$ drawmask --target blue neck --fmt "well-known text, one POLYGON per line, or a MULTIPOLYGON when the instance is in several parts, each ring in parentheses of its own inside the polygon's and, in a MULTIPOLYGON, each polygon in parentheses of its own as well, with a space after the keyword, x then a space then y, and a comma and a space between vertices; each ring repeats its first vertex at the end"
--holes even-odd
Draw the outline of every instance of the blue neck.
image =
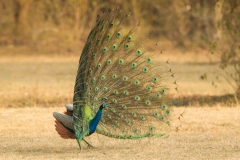
POLYGON ((94 118, 90 121, 89 126, 89 131, 90 129, 89 134, 90 135, 95 132, 97 126, 101 118, 103 106, 102 104, 99 109, 94 118))

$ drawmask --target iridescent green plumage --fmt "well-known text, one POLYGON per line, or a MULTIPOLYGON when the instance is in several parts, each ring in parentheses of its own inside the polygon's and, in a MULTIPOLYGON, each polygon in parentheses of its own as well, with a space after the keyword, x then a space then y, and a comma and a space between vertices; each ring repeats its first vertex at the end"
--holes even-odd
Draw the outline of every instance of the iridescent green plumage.
POLYGON ((165 93, 168 89, 166 78, 170 73, 168 67, 163 63, 158 62, 154 53, 148 52, 148 49, 144 46, 144 42, 137 40, 134 34, 135 28, 125 33, 122 28, 123 21, 118 20, 119 10, 109 10, 98 17, 95 25, 90 33, 82 53, 79 63, 74 92, 74 98, 73 103, 74 109, 73 113, 74 119, 74 130, 76 135, 77 141, 81 141, 88 134, 89 130, 88 121, 85 117, 84 106, 89 106, 91 110, 91 117, 94 117, 101 105, 106 102, 107 107, 103 109, 102 117, 100 122, 97 127, 97 132, 110 137, 119 138, 126 138, 131 139, 155 136, 162 136, 165 131, 166 126, 169 125, 169 116, 171 112, 167 106, 165 93))
POLYGON ((160 54, 149 51, 149 48, 145 46, 145 41, 141 41, 137 39, 135 31, 136 27, 128 31, 124 31, 122 25, 126 18, 122 20, 117 19, 121 11, 117 10, 109 10, 97 17, 96 25, 92 28, 80 58, 74 91, 73 106, 73 114, 72 107, 67 106, 68 116, 54 112, 53 115, 56 119, 56 129, 62 138, 76 138, 79 145, 84 138, 92 133, 96 130, 99 133, 113 138, 130 139, 134 139, 157 136, 163 136, 166 132, 170 122, 170 108, 167 104, 167 98, 166 94, 169 86, 168 79, 172 73, 168 66, 168 61, 162 63, 157 60, 160 54))

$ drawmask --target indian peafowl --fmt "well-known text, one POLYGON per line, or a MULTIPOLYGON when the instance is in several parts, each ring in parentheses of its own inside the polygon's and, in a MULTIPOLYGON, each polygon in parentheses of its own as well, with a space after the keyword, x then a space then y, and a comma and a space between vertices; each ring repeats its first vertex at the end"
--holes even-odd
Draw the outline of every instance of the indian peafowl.
POLYGON ((118 17, 120 13, 119 9, 107 11, 98 16, 97 20, 89 35, 81 55, 78 68, 74 90, 73 104, 67 105, 67 110, 64 115, 56 112, 52 113, 56 120, 56 129, 62 138, 76 139, 81 150, 80 142, 83 140, 91 146, 84 138, 95 132, 110 137, 122 139, 135 139, 149 137, 163 136, 170 124, 170 117, 171 109, 167 104, 167 94, 169 87, 168 78, 172 75, 171 70, 168 65, 168 61, 162 63, 157 60, 159 53, 154 54, 148 47, 145 47, 145 40, 141 41, 135 37, 137 27, 130 30, 123 29, 122 24, 128 16, 121 20, 118 17))

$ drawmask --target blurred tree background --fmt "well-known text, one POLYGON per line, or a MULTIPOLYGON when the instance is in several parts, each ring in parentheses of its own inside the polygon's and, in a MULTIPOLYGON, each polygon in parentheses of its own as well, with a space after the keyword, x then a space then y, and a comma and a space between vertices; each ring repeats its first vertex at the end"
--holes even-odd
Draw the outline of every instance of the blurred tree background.
POLYGON ((86 0, 1 0, 0 5, 0 37, 1 35, 0 44, 3 45, 7 44, 20 45, 30 45, 35 47, 44 46, 48 48, 52 51, 58 52, 64 50, 69 51, 73 48, 84 42, 98 13, 105 9, 119 7, 127 14, 131 12, 132 19, 131 26, 138 23, 140 21, 147 34, 149 32, 162 40, 169 40, 177 46, 184 47, 208 47, 210 43, 219 38, 222 34, 220 23, 223 19, 229 20, 227 16, 223 16, 222 8, 226 5, 225 10, 234 10, 232 7, 236 9, 235 1, 211 0, 181 0, 177 1, 171 0, 156 0, 152 1, 138 0, 131 0, 122 2, 122 0, 94 0, 90 1, 86 0), (53 44, 57 47, 52 50, 49 44, 53 44))
POLYGON ((131 21, 125 23, 126 27, 137 25, 140 21, 142 28, 141 32, 145 37, 149 34, 154 35, 159 41, 167 41, 175 47, 185 50, 200 48, 210 51, 218 57, 220 57, 220 67, 226 72, 226 77, 232 80, 230 83, 234 85, 236 89, 236 93, 240 93, 240 13, 240 4, 239 0, 169 0, 156 0, 152 1, 140 0, 131 0, 127 1, 117 0, 47 0, 0 0, 0 46, 27 46, 37 53, 79 53, 84 44, 88 34, 93 24, 98 13, 106 9, 120 7, 126 15, 131 11, 131 21))

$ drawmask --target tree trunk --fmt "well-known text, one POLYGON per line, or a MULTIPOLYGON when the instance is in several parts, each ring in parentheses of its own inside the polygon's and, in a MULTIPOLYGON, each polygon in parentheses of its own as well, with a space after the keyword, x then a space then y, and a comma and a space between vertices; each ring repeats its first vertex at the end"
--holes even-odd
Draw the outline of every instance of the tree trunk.
POLYGON ((222 9, 224 1, 225 0, 218 0, 215 5, 215 22, 216 30, 215 39, 217 40, 221 38, 222 36, 222 18, 223 16, 222 9))
POLYGON ((32 1, 33 0, 16 0, 15 3, 16 7, 14 16, 15 16, 16 31, 16 35, 19 36, 28 36, 29 32, 28 15, 29 7, 32 1))

